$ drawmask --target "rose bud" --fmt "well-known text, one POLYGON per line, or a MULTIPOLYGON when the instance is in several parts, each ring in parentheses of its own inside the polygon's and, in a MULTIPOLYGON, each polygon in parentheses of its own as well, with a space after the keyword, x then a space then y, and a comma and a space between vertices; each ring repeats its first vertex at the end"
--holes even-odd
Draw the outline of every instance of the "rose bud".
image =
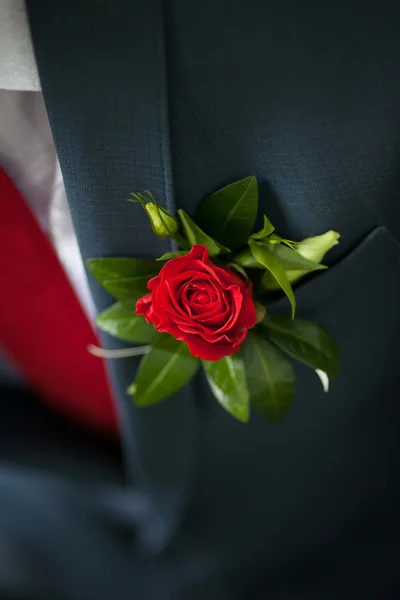
POLYGON ((320 264, 326 254, 326 253, 339 243, 340 234, 334 230, 330 230, 325 233, 317 236, 307 238, 301 241, 296 244, 296 251, 302 256, 307 259, 320 264))
MULTIPOLYGON (((339 243, 340 234, 334 230, 330 230, 323 234, 316 236, 307 238, 295 244, 295 248, 296 252, 306 259, 318 264, 320 264, 327 252, 339 243)), ((286 275, 290 283, 295 283, 303 277, 313 271, 315 269, 285 269, 286 275)), ((281 289, 275 278, 269 274, 264 275, 264 282, 267 289, 274 290, 281 289)))
POLYGON ((150 219, 153 230, 159 237, 169 237, 174 234, 178 231, 178 223, 176 219, 167 211, 153 202, 147 202, 145 206, 146 211, 150 219))
MULTIPOLYGON (((316 236, 307 238, 301 241, 296 244, 296 250, 302 257, 319 264, 321 263, 326 253, 339 243, 340 234, 334 230, 330 230, 323 234, 316 236)), ((294 283, 311 271, 295 270, 287 270, 286 274, 290 282, 294 283)))

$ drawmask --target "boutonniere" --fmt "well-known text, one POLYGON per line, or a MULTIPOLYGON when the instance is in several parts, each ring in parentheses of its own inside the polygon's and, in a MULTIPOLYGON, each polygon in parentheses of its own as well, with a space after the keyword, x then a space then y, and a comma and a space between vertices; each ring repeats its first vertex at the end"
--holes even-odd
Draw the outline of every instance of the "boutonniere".
POLYGON ((91 347, 93 354, 110 357, 142 355, 135 380, 127 391, 138 406, 148 406, 166 399, 188 383, 202 366, 212 393, 224 408, 237 419, 244 422, 249 420, 251 404, 266 420, 279 421, 291 406, 295 392, 295 375, 291 360, 295 359, 309 366, 320 376, 324 389, 328 389, 329 379, 336 376, 339 363, 338 348, 331 335, 318 324, 296 316, 296 300, 292 285, 311 272, 328 268, 321 263, 327 251, 338 243, 339 234, 333 231, 299 241, 285 239, 278 234, 265 214, 261 230, 254 231, 258 210, 258 185, 255 177, 247 177, 218 191, 204 200, 193 218, 180 208, 176 217, 158 204, 150 192, 132 194, 131 201, 140 203, 148 216, 155 235, 171 239, 179 250, 169 252, 154 260, 130 258, 94 258, 88 260, 88 267, 93 276, 118 301, 97 317, 96 323, 100 329, 122 340, 139 344, 133 348, 107 351, 91 347), (286 295, 291 307, 289 316, 278 316, 269 312, 269 299, 280 290, 286 295))

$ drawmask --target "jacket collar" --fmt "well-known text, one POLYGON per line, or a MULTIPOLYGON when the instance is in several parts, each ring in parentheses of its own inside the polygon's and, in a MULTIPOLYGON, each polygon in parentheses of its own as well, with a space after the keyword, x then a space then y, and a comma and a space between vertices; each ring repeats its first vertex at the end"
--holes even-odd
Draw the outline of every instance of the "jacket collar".
MULTIPOLYGON (((28 0, 27 4, 36 57, 44 96, 55 141, 75 229, 83 258, 115 256, 155 257, 169 250, 168 241, 153 237, 142 207, 125 201, 130 192, 150 189, 161 204, 173 210, 173 192, 170 160, 162 0, 116 0, 108 4, 78 0, 28 0)), ((188 388, 164 403, 149 409, 136 409, 125 392, 134 377, 136 364, 132 359, 115 361, 110 367, 121 424, 129 484, 145 491, 158 517, 156 531, 147 534, 160 542, 169 538, 178 524, 193 469, 196 421, 194 401, 188 388)), ((109 296, 91 280, 90 284, 96 306, 100 311, 111 302, 109 296)), ((105 338, 108 347, 121 347, 121 342, 105 338)))

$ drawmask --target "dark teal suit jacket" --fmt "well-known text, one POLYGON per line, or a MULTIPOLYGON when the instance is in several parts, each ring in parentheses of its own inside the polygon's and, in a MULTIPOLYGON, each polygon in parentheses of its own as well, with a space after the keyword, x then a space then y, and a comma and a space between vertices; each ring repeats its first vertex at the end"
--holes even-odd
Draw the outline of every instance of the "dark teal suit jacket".
MULTIPOLYGON (((236 422, 212 399, 201 375, 175 397, 149 410, 134 408, 125 392, 137 366, 133 359, 110 364, 123 434, 124 477, 116 483, 100 476, 88 486, 69 476, 60 477, 55 459, 52 477, 12 467, 1 475, 0 520, 9 557, 3 568, 4 587, 39 598, 194 600, 396 598, 400 581, 397 565, 399 537, 400 398, 398 380, 400 264, 399 147, 400 136, 400 10, 396 2, 263 0, 141 1, 28 0, 29 15, 42 85, 82 256, 157 256, 169 250, 168 241, 154 238, 141 208, 124 201, 130 192, 149 188, 162 205, 173 211, 179 206, 192 213, 204 195, 246 175, 258 176, 262 205, 280 232, 295 240, 333 228, 342 233, 341 245, 330 254, 331 269, 298 286, 298 313, 322 322, 337 338, 342 354, 341 374, 326 397, 317 378, 300 366, 296 368, 298 383, 294 409, 278 427, 265 423, 254 414, 247 426, 236 422)), ((110 304, 111 298, 91 280, 93 295, 99 311, 110 304)), ((269 310, 286 311, 288 306, 279 299, 269 310)), ((109 347, 122 345, 114 340, 103 340, 109 347)))

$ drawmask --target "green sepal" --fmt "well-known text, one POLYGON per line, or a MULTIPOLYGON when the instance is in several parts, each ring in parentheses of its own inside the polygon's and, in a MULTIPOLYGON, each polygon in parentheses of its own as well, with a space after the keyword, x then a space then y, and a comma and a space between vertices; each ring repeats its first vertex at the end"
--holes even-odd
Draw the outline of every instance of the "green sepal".
POLYGON ((227 254, 231 252, 230 249, 225 247, 205 233, 183 209, 178 209, 178 215, 181 223, 184 236, 191 246, 198 244, 202 244, 208 248, 210 256, 216 256, 220 254, 227 254))
POLYGON ((160 257, 155 260, 159 261, 167 261, 171 259, 184 256, 188 254, 188 253, 187 249, 182 251, 168 252, 164 254, 160 257))
POLYGON ((261 230, 251 235, 251 238, 258 240, 261 240, 268 237, 269 236, 274 232, 275 228, 269 220, 265 214, 264 213, 263 218, 264 222, 263 227, 261 230))

